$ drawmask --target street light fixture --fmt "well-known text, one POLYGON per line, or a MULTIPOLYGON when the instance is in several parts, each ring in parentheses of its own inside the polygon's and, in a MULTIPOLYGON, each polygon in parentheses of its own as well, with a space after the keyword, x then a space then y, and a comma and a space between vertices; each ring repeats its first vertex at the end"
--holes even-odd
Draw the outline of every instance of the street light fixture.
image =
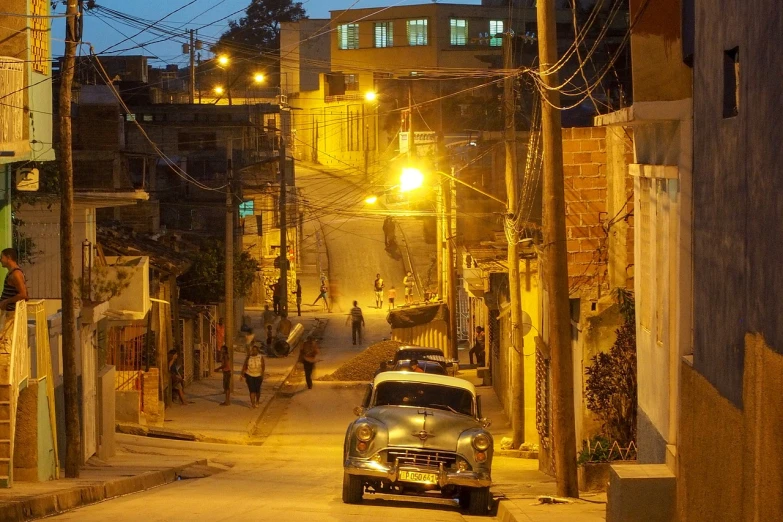
POLYGON ((379 197, 375 195, 371 195, 365 199, 365 203, 370 204, 374 204, 377 202, 378 198, 379 197))
POLYGON ((222 95, 224 92, 224 88, 221 86, 217 86, 212 90, 218 95, 222 95))
POLYGON ((265 80, 265 78, 264 74, 260 73, 256 73, 254 76, 254 79, 255 83, 263 83, 265 80))
POLYGON ((400 192, 406 192, 417 189, 423 185, 424 177, 423 173, 419 169, 412 167, 408 167, 403 169, 400 179, 400 192))
POLYGON ((230 60, 228 56, 224 54, 223 54, 218 57, 218 63, 222 66, 226 66, 229 64, 230 60))
POLYGON ((372 91, 367 91, 365 94, 365 101, 371 102, 376 100, 378 96, 376 92, 372 91))

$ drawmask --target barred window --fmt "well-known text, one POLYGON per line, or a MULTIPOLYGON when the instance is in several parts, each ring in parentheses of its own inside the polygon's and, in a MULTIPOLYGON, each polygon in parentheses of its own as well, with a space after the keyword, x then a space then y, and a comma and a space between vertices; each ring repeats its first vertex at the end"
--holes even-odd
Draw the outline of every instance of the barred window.
POLYGON ((338 26, 338 45, 339 49, 359 49, 359 24, 355 23, 349 23, 347 24, 342 24, 338 26))
POLYGON ((450 19, 450 45, 457 46, 464 46, 467 42, 467 19, 450 19))
POLYGON ((501 20, 490 20, 489 24, 490 46, 502 46, 502 37, 500 36, 504 31, 504 22, 501 20))
POLYGON ((378 22, 374 24, 374 44, 376 48, 393 47, 393 24, 390 20, 389 22, 378 22))
POLYGON ((428 45, 427 30, 427 19, 416 19, 407 21, 407 32, 409 45, 414 46, 419 46, 428 45))

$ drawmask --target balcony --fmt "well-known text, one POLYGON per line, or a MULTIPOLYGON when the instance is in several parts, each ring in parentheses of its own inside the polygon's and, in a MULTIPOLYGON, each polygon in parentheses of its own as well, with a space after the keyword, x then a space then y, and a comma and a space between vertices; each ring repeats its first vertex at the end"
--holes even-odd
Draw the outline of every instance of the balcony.
POLYGON ((24 139, 24 61, 12 57, 0 56, 0 98, 3 102, 0 106, 0 150, 15 150, 21 146, 24 139))

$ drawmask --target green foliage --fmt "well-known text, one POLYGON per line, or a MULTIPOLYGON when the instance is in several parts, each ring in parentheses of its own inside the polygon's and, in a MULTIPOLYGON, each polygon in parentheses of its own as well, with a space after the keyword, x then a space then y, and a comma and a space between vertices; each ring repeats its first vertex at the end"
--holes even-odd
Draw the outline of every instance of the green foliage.
POLYGON ((582 465, 589 462, 590 463, 609 462, 611 455, 611 442, 605 437, 599 435, 588 441, 583 441, 583 447, 578 456, 577 464, 582 465))
MULTIPOLYGON (((200 304, 214 303, 223 301, 225 284, 225 252, 223 248, 223 243, 216 240, 205 240, 197 252, 191 255, 192 266, 185 275, 181 276, 181 297, 189 301, 200 304)), ((234 297, 246 297, 250 292, 257 273, 260 267, 257 261, 247 252, 242 252, 234 255, 234 297)))
POLYGON ((615 299, 625 320, 617 330, 617 339, 608 353, 600 353, 592 358, 592 363, 585 371, 587 376, 586 391, 586 400, 588 409, 597 415, 601 421, 604 436, 625 446, 636 439, 637 399, 637 375, 635 309, 633 294, 625 289, 616 289, 615 299))
POLYGON ((78 278, 75 283, 77 287, 76 295, 81 297, 82 300, 95 303, 105 302, 121 294, 124 290, 130 286, 131 280, 131 270, 113 266, 109 267, 98 266, 100 267, 93 267, 90 279, 90 289, 85 288, 83 278, 78 278))
POLYGON ((233 54, 243 53, 250 54, 252 49, 261 52, 278 51, 280 46, 280 23, 296 21, 307 18, 306 14, 301 2, 294 2, 290 0, 252 0, 245 13, 238 21, 229 21, 229 28, 221 37, 215 48, 220 51, 224 50, 233 54))

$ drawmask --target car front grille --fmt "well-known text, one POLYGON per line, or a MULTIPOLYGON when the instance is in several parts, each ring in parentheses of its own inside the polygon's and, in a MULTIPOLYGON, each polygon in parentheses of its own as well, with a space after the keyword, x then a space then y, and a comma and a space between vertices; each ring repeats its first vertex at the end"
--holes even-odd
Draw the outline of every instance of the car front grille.
POLYGON ((425 450, 402 448, 392 449, 387 450, 387 462, 392 463, 399 459, 400 466, 410 465, 420 467, 438 468, 442 462, 447 469, 456 465, 457 458, 456 453, 450 452, 431 450, 425 450))

